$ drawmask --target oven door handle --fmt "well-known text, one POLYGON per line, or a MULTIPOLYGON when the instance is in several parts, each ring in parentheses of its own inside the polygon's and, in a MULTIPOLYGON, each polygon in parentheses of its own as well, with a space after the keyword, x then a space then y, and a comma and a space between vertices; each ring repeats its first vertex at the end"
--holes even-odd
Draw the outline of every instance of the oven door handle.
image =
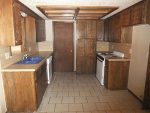
POLYGON ((104 60, 101 60, 101 59, 97 57, 97 58, 100 62, 104 62, 104 60))

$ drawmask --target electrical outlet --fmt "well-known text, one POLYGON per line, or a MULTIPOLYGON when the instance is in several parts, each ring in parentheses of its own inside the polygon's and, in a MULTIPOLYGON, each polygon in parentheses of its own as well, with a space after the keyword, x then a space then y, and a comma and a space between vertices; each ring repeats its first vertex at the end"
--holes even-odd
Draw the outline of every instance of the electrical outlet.
POLYGON ((9 59, 10 58, 10 54, 11 53, 7 52, 5 54, 5 59, 9 59))
POLYGON ((29 52, 31 51, 31 47, 28 48, 29 52))

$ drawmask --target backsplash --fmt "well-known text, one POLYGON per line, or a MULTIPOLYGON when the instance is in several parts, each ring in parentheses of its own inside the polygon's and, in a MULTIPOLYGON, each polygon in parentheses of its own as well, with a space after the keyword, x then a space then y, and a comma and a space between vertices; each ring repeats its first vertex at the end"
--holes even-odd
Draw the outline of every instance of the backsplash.
POLYGON ((53 42, 51 41, 44 41, 42 42, 38 42, 38 47, 39 51, 53 51, 53 42))
POLYGON ((107 42, 97 41, 96 50, 97 51, 109 51, 109 42, 107 42))
POLYGON ((131 56, 131 44, 125 43, 109 43, 109 50, 112 51, 118 51, 124 53, 125 57, 130 58, 131 56))

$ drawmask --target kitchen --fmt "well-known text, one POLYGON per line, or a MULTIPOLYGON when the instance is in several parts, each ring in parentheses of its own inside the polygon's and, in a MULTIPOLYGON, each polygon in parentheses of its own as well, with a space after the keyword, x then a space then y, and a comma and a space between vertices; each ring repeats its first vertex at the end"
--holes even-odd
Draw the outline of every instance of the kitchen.
MULTIPOLYGON (((68 98, 76 102, 66 102, 65 100, 67 96, 60 96, 57 98, 53 98, 53 104, 50 96, 49 107, 43 107, 41 112, 66 112, 70 111, 75 112, 95 112, 97 111, 106 113, 113 112, 121 113, 134 112, 140 113, 145 112, 139 109, 129 109, 129 111, 123 111, 125 110, 114 108, 122 106, 116 104, 116 106, 111 102, 118 101, 116 100, 110 102, 109 107, 105 98, 110 94, 113 95, 118 92, 122 93, 121 90, 128 95, 133 94, 132 101, 133 97, 136 100, 144 100, 144 107, 149 108, 149 67, 149 47, 149 38, 150 10, 150 0, 136 1, 128 2, 128 6, 126 6, 125 10, 121 9, 113 15, 120 5, 105 5, 103 6, 111 6, 104 8, 98 7, 93 1, 90 5, 87 1, 82 7, 79 3, 71 3, 76 6, 69 7, 70 3, 66 4, 62 2, 51 2, 49 11, 42 1, 37 1, 34 9, 32 5, 34 1, 19 0, 20 2, 13 3, 14 1, 3 0, 0 4, 1 17, 0 22, 0 59, 1 64, 0 91, 1 98, 0 101, 0 112, 8 112, 20 110, 19 106, 23 109, 29 112, 34 112, 43 100, 47 102, 47 98, 42 100, 42 96, 46 94, 52 95, 51 91, 55 92, 55 85, 62 83, 63 88, 71 95, 72 87, 65 87, 66 83, 75 85, 80 84, 83 88, 77 86, 73 88, 80 91, 73 96, 69 96, 68 98), (114 52, 115 58, 106 58, 105 71, 103 68, 104 74, 104 86, 103 86, 101 86, 96 78, 96 71, 97 53, 102 52, 107 53, 114 52), (51 84, 47 86, 43 81, 46 81, 46 60, 49 56, 53 56, 53 68, 54 72, 61 72, 59 73, 53 73, 54 77, 51 84), (19 61, 24 57, 26 60, 26 54, 30 56, 40 56, 44 59, 39 64, 29 65, 13 64, 19 61), (86 93, 81 91, 85 89, 85 83, 90 87, 97 86, 91 89, 99 90, 100 87, 101 94, 93 98, 92 92, 85 94, 86 93), (30 94, 30 89, 33 90, 33 88, 28 86, 28 84, 36 84, 32 81, 28 80, 29 79, 37 81, 37 85, 39 92, 32 91, 32 97, 30 94), (26 97, 30 98, 28 102, 20 97, 19 94, 23 96, 25 90, 29 91, 26 97), (68 16, 59 15, 62 10, 70 11, 72 15, 68 16), (20 88, 27 85, 23 92, 18 86, 18 92, 10 89, 20 85, 20 88), (98 14, 101 12, 101 16, 94 13, 94 4, 96 8, 100 8, 98 14), (78 97, 80 96, 84 97, 85 102, 79 104, 77 100, 83 100, 78 97), (57 15, 49 13, 56 9, 60 11, 57 15), (60 103, 67 109, 60 111, 55 108, 61 108, 60 103), (13 8, 17 13, 12 13, 12 3, 14 8, 13 8), (101 22, 102 15, 107 15, 101 22), (24 70, 17 75, 18 70, 24 70), (76 111, 72 110, 76 108, 81 108, 76 111), (70 81, 76 82, 75 84, 71 84, 70 81), (65 73, 63 72, 74 72, 78 73, 65 73), (31 102, 33 106, 27 104, 31 102), (109 78, 111 76, 117 79, 109 78), (145 88, 145 79, 147 84, 145 88), (105 87, 109 89, 108 91, 103 87, 105 87), (62 101, 57 103, 58 99, 62 101), (16 79, 16 83, 12 81, 16 79), (114 85, 116 89, 112 89, 114 85), (28 108, 25 108, 25 103, 28 108), (26 73, 27 70, 31 72, 26 73), (25 78, 29 76, 32 78, 25 78), (112 84, 108 85, 110 81, 112 84), (93 79, 90 75, 94 76, 93 79), (119 85, 123 86, 118 88, 119 85), (125 90, 123 89, 128 89, 129 91, 125 90), (144 94, 144 88, 146 93, 144 94), (106 95, 106 97, 100 97, 106 95), (32 12, 29 8, 33 10, 32 12), (16 33, 14 37, 14 32, 16 33), (61 83, 54 84, 58 82, 61 83)), ((105 3, 103 0, 101 3, 105 3)))

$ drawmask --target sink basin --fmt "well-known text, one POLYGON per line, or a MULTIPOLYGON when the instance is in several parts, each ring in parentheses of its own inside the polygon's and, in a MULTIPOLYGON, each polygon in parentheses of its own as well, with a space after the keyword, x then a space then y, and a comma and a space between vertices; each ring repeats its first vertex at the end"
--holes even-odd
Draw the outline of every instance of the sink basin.
POLYGON ((20 61, 15 64, 38 64, 41 60, 42 62, 43 57, 39 56, 32 56, 34 57, 29 57, 26 59, 20 61))

